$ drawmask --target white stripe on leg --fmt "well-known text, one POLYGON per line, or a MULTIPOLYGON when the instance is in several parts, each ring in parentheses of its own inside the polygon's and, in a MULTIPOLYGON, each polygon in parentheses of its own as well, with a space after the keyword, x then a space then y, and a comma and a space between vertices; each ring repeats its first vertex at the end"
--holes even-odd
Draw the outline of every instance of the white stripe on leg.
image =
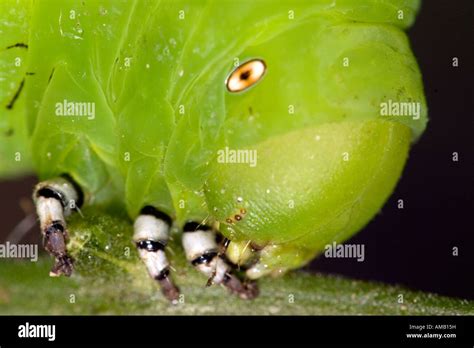
POLYGON ((134 226, 134 241, 138 249, 139 255, 142 260, 145 264, 150 276, 159 282, 162 292, 167 299, 173 302, 177 302, 179 295, 179 290, 174 284, 169 276, 169 269, 170 265, 165 253, 165 248, 168 243, 171 220, 168 216, 152 207, 148 206, 142 209, 141 213, 135 221, 134 226))
POLYGON ((215 240, 215 233, 210 230, 196 230, 194 231, 185 231, 183 234, 182 241, 187 260, 193 264, 198 270, 209 278, 209 282, 219 284, 223 282, 226 274, 230 271, 230 266, 218 256, 218 246, 215 240))
POLYGON ((73 266, 72 258, 67 254, 66 244, 68 237, 65 218, 82 203, 82 193, 76 184, 66 178, 60 177, 39 183, 35 188, 33 198, 40 223, 44 247, 51 255, 55 257, 55 264, 50 273, 51 276, 58 276, 62 274, 69 276, 72 274, 73 266))
POLYGON ((208 277, 208 281, 207 285, 216 284, 222 284, 226 287, 233 293, 244 299, 249 299, 255 297, 257 293, 254 288, 250 289, 241 282, 232 272, 231 266, 227 262, 224 257, 219 251, 219 247, 216 241, 216 234, 210 227, 193 222, 187 222, 183 228, 182 244, 188 261, 191 262, 196 269, 208 277))

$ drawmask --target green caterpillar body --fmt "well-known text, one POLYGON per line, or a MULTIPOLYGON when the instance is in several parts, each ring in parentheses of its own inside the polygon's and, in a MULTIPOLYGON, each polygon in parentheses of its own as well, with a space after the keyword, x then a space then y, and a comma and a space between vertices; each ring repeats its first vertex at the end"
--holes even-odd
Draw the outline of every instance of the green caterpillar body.
POLYGON ((152 205, 170 215, 180 224, 189 219, 215 223, 226 237, 233 241, 234 257, 239 259, 249 241, 259 246, 271 246, 262 252, 262 268, 254 271, 253 278, 302 266, 320 252, 326 244, 346 240, 365 225, 382 206, 400 177, 411 143, 419 137, 427 124, 427 113, 420 74, 404 31, 413 23, 420 2, 407 0, 389 1, 360 0, 330 1, 189 1, 48 1, 36 2, 5 2, 12 6, 1 14, 2 45, 1 66, 2 82, 1 148, 0 174, 7 175, 33 170, 44 180, 67 172, 83 189, 87 205, 122 203, 133 219, 144 205, 152 205), (267 69, 262 80, 239 94, 228 92, 224 81, 239 64, 256 58, 264 60, 267 69), (418 102, 421 106, 419 117, 381 115, 381 103, 392 102, 418 102), (94 114, 68 116, 68 107, 77 103, 93 103, 94 114), (13 46, 21 42, 29 47, 13 46))

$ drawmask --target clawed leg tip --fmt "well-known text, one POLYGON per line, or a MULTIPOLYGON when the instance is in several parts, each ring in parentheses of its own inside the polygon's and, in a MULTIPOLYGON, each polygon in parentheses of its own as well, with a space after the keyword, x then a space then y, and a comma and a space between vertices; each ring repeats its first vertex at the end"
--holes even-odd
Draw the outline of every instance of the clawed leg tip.
POLYGON ((239 294, 240 298, 247 300, 251 300, 254 299, 259 296, 260 291, 258 285, 256 281, 251 281, 244 284, 244 292, 243 292, 239 294))
POLYGON ((50 277, 58 277, 62 276, 69 277, 73 274, 72 270, 54 270, 54 269, 50 271, 49 274, 50 277))
POLYGON ((224 284, 228 289, 231 293, 235 294, 240 298, 246 300, 250 300, 256 298, 259 294, 259 289, 257 284, 255 281, 251 281, 244 283, 240 282, 242 281, 233 274, 227 274, 224 284))
POLYGON ((57 258, 54 265, 49 274, 50 277, 58 277, 63 275, 64 276, 69 277, 72 275, 73 271, 73 259, 68 256, 62 256, 64 257, 57 258))
POLYGON ((178 304, 179 300, 180 292, 178 288, 176 288, 170 291, 164 291, 162 292, 165 297, 166 297, 168 301, 174 305, 178 304))
POLYGON ((162 279, 164 280, 159 281, 161 289, 161 291, 164 297, 171 303, 175 305, 178 304, 180 295, 180 289, 169 280, 169 278, 162 279))

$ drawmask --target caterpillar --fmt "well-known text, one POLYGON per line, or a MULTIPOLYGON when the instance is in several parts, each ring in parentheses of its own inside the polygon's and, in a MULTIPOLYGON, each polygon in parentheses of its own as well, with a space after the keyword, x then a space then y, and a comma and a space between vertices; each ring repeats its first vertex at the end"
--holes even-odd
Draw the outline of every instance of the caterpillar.
POLYGON ((182 229, 182 242, 187 260, 213 284, 221 284, 245 300, 255 297, 259 291, 254 281, 263 276, 279 275, 307 264, 332 242, 343 242, 363 228, 380 209, 393 190, 405 164, 411 144, 422 135, 428 120, 421 75, 404 31, 413 24, 420 2, 412 0, 224 1, 215 0, 137 1, 48 0, 39 2, 3 0, 0 17, 1 53, 0 175, 6 177, 34 171, 41 180, 32 192, 46 249, 56 259, 50 275, 71 275, 75 266, 68 250, 67 217, 85 205, 104 206, 119 203, 134 222, 134 243, 149 275, 158 283, 166 299, 176 302, 179 292, 166 251, 171 226, 182 229), (235 272, 235 264, 245 270, 244 279, 235 272), (215 235, 223 235, 223 242, 218 242, 215 235))

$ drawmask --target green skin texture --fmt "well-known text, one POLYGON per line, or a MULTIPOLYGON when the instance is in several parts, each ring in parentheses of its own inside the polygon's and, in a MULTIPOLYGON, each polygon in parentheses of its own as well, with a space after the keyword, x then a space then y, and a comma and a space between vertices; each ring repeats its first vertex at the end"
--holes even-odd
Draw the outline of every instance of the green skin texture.
POLYGON ((421 77, 404 30, 413 24, 420 1, 399 0, 395 1, 354 0, 336 1, 251 1, 45 1, 32 4, 26 0, 20 7, 10 0, 5 3, 10 10, 1 13, 2 48, 20 42, 28 42, 28 50, 17 48, 1 51, 1 73, 13 86, 1 90, 2 105, 7 105, 24 76, 26 85, 12 110, 1 108, 1 135, 11 128, 16 130, 14 136, 0 136, 0 175, 7 176, 34 170, 42 180, 68 172, 84 189, 88 205, 122 205, 133 220, 144 205, 153 205, 171 215, 178 225, 189 219, 214 223, 224 235, 236 243, 238 258, 248 241, 267 247, 261 253, 261 264, 247 275, 256 278, 300 267, 316 256, 328 243, 344 241, 362 228, 380 209, 392 191, 403 169, 411 143, 421 135, 427 123, 427 112, 421 77), (268 69, 262 80, 244 92, 230 94, 223 83, 234 67, 235 57, 241 62, 254 58, 264 59, 268 69), (407 116, 380 116, 380 103, 388 100, 421 102, 421 117, 417 120, 407 116), (95 102, 96 118, 55 116, 55 104, 64 100, 95 102), (234 149, 257 150, 258 166, 216 162, 217 150, 227 147, 234 149), (230 223, 225 221, 243 209, 247 210, 241 221, 230 223), (11 158, 17 150, 25 154, 19 164, 11 158), (21 55, 25 63, 15 68, 13 59, 21 55), (349 58, 349 67, 342 65, 345 57, 349 58), (70 10, 75 10, 75 19, 70 18, 70 10), (294 12, 294 19, 289 19, 289 10, 294 12), (178 18, 183 9, 185 18, 178 18), (26 71, 36 73, 25 77, 26 71))

